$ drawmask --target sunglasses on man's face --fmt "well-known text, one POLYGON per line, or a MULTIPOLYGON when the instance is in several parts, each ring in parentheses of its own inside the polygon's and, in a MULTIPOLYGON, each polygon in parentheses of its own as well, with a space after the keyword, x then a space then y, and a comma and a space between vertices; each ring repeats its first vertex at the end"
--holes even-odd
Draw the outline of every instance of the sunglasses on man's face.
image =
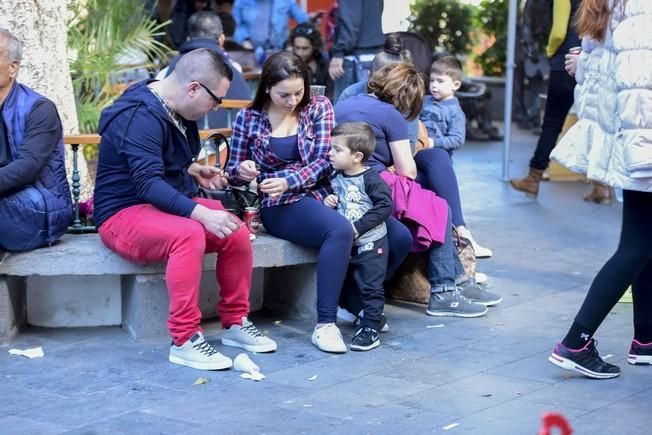
POLYGON ((223 97, 218 97, 206 86, 200 82, 196 81, 209 95, 214 101, 216 105, 221 105, 223 101, 223 97))

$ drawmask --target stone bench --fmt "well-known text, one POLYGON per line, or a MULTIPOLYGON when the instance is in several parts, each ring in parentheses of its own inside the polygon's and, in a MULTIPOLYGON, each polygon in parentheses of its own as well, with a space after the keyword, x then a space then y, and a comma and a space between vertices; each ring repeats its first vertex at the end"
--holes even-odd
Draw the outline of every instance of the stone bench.
MULTIPOLYGON (((168 297, 164 279, 165 264, 159 264, 144 266, 131 263, 106 248, 96 234, 68 234, 58 243, 53 246, 22 253, 5 253, 0 262, 0 342, 6 341, 17 333, 26 322, 26 285, 28 277, 52 277, 73 276, 98 277, 110 275, 120 276, 119 282, 121 298, 121 325, 135 340, 165 337, 167 333, 165 322, 168 316, 168 297)), ((279 312, 286 318, 315 318, 317 252, 262 233, 253 242, 255 278, 260 282, 257 290, 263 294, 252 294, 252 310, 264 306, 279 312)), ((208 301, 201 306, 203 315, 214 315, 218 288, 213 274, 208 301)), ((207 254, 204 259, 203 272, 215 270, 216 254, 207 254)), ((48 291, 57 291, 53 288, 48 291)))

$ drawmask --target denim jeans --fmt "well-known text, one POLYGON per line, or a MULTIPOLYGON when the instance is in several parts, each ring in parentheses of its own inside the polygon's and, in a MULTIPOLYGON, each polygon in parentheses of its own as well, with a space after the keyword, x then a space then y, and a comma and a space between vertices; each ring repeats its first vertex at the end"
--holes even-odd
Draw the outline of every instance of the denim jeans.
POLYGON ((465 274, 463 266, 458 256, 453 242, 452 231, 451 211, 449 206, 447 226, 450 230, 446 232, 445 240, 443 244, 437 246, 433 245, 430 249, 429 254, 428 279, 431 285, 431 291, 436 292, 440 292, 454 289, 456 284, 467 280, 468 278, 465 274))
POLYGON ((348 87, 358 82, 368 80, 372 63, 371 60, 366 60, 370 53, 361 52, 353 56, 345 56, 343 63, 344 75, 333 82, 333 101, 338 101, 340 94, 348 87), (362 56, 363 60, 360 60, 360 55, 362 56))

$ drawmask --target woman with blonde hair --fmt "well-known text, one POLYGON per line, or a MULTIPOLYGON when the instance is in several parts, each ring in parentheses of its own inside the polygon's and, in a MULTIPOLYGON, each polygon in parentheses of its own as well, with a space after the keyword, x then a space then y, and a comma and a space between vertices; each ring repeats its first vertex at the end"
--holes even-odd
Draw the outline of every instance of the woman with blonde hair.
POLYGON ((652 225, 652 118, 649 114, 652 102, 652 3, 648 0, 583 0, 577 19, 579 33, 583 40, 583 49, 577 68, 578 123, 569 130, 553 153, 554 158, 573 170, 586 173, 589 178, 623 190, 623 215, 620 241, 617 250, 597 274, 579 311, 565 338, 555 347, 548 361, 562 368, 576 371, 588 377, 602 379, 615 377, 620 374, 620 367, 605 362, 600 358, 593 335, 630 284, 632 284, 634 336, 627 359, 630 364, 652 364, 652 225))

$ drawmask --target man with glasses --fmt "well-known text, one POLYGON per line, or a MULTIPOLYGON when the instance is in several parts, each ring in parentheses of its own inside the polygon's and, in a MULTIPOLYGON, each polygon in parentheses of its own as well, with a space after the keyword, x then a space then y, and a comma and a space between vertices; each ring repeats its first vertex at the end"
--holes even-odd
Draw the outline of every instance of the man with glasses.
POLYGON ((203 370, 217 370, 232 367, 231 359, 221 354, 205 340, 200 326, 201 314, 198 306, 200 282, 204 253, 217 251, 219 259, 215 268, 221 297, 218 308, 223 327, 222 344, 243 348, 252 352, 268 352, 276 350, 276 343, 259 332, 248 319, 253 257, 248 230, 237 217, 225 211, 220 201, 197 198, 197 184, 212 191, 225 187, 228 181, 219 170, 193 161, 201 146, 196 121, 212 110, 217 110, 230 84, 232 73, 225 61, 209 49, 197 49, 181 57, 172 74, 160 81, 144 81, 134 85, 103 112, 100 121, 101 140, 95 191, 95 222, 102 241, 109 248, 129 260, 141 264, 166 262, 166 281, 170 300, 168 326, 172 340, 169 356, 170 362, 203 370))

